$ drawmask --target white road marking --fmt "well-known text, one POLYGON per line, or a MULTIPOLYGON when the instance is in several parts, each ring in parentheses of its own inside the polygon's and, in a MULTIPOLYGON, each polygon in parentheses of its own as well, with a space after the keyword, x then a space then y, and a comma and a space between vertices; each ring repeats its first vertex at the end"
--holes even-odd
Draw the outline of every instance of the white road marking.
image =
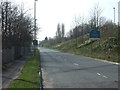
POLYGON ((104 78, 108 78, 108 77, 103 75, 104 78))
POLYGON ((97 75, 102 75, 99 73, 97 73, 97 75))
POLYGON ((74 63, 74 65, 78 66, 80 64, 74 63))
POLYGON ((107 78, 109 78, 107 76, 103 75, 102 75, 99 73, 96 74, 102 77, 107 78))

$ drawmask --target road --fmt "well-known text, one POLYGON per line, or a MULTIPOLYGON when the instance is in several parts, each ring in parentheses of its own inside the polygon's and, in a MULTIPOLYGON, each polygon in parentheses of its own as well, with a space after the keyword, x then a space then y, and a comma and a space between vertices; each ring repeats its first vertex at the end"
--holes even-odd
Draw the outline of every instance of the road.
POLYGON ((95 60, 91 58, 75 55, 65 53, 61 53, 61 52, 48 49, 42 48, 40 48, 41 62, 42 71, 43 81, 43 87, 46 88, 118 88, 118 65, 113 64, 106 62, 95 60))

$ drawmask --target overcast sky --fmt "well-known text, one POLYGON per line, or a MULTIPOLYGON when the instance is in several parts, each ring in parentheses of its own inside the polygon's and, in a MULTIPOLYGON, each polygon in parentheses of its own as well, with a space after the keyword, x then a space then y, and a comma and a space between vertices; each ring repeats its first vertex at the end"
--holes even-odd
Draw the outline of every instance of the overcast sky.
MULTIPOLYGON (((75 16, 82 15, 87 19, 89 19, 89 12, 91 8, 93 8, 96 3, 99 3, 99 5, 103 11, 101 16, 103 16, 109 19, 113 20, 114 15, 113 11, 114 13, 113 7, 117 8, 116 9, 116 23, 118 20, 117 21, 118 15, 118 1, 120 1, 120 0, 39 0, 36 2, 37 8, 37 22, 39 26, 40 27, 41 27, 40 31, 38 32, 38 36, 37 36, 39 40, 43 40, 47 35, 47 37, 51 37, 55 36, 55 33, 57 29, 57 24, 60 23, 64 23, 65 25, 65 29, 67 33, 72 27, 73 21, 75 16)), ((21 3, 23 3, 22 6, 23 7, 27 10, 30 9, 29 12, 33 17, 34 7, 34 0, 10 0, 13 2, 21 6, 21 3)))

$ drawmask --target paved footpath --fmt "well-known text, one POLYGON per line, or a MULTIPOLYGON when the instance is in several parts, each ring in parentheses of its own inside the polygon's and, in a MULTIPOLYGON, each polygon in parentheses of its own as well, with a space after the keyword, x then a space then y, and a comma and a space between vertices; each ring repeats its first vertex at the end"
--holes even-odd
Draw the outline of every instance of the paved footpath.
POLYGON ((13 64, 8 67, 10 68, 5 69, 7 70, 2 71, 2 88, 8 88, 9 84, 20 75, 20 73, 25 64, 25 62, 29 60, 31 57, 32 56, 31 53, 29 54, 28 55, 24 57, 19 60, 16 60, 13 64))

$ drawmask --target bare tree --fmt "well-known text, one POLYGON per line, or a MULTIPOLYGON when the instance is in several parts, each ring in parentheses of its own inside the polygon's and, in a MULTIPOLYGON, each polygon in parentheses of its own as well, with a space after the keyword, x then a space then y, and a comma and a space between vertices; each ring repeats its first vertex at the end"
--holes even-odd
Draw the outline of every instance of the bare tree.
POLYGON ((99 22, 101 14, 103 10, 100 8, 99 4, 94 4, 96 5, 92 8, 94 9, 91 9, 90 14, 91 28, 98 28, 99 26, 99 22))
POLYGON ((79 31, 78 26, 80 25, 80 21, 81 17, 79 17, 75 16, 73 22, 74 27, 73 32, 73 37, 75 37, 76 41, 76 47, 77 45, 77 41, 78 43, 77 37, 78 39, 78 33, 79 31))
POLYGON ((83 32, 84 27, 83 26, 85 22, 85 20, 84 16, 78 15, 80 16, 75 16, 73 23, 74 27, 73 32, 73 37, 75 37, 76 39, 76 47, 77 45, 78 40, 77 39, 81 34, 82 36, 82 41, 81 41, 83 44, 83 40, 84 30, 83 32))
POLYGON ((84 37, 83 39, 84 35, 84 29, 83 31, 84 27, 85 26, 83 26, 85 22, 85 19, 83 15, 81 18, 81 23, 82 31, 81 29, 82 37, 82 44, 84 41, 84 37))
POLYGON ((106 22, 106 18, 104 17, 100 17, 99 20, 99 27, 102 27, 106 22))
POLYGON ((65 32, 65 26, 62 22, 62 40, 64 38, 65 32))
POLYGON ((23 46, 30 45, 30 44, 32 41, 32 33, 33 29, 32 29, 33 27, 32 18, 31 18, 23 13, 21 13, 17 6, 11 4, 11 2, 2 2, 1 6, 2 4, 2 38, 3 36, 2 41, 4 43, 2 43, 4 47, 2 48, 10 48, 12 46, 23 46))
POLYGON ((60 28, 60 24, 58 23, 57 27, 56 36, 57 42, 59 42, 60 44, 62 35, 60 28))

